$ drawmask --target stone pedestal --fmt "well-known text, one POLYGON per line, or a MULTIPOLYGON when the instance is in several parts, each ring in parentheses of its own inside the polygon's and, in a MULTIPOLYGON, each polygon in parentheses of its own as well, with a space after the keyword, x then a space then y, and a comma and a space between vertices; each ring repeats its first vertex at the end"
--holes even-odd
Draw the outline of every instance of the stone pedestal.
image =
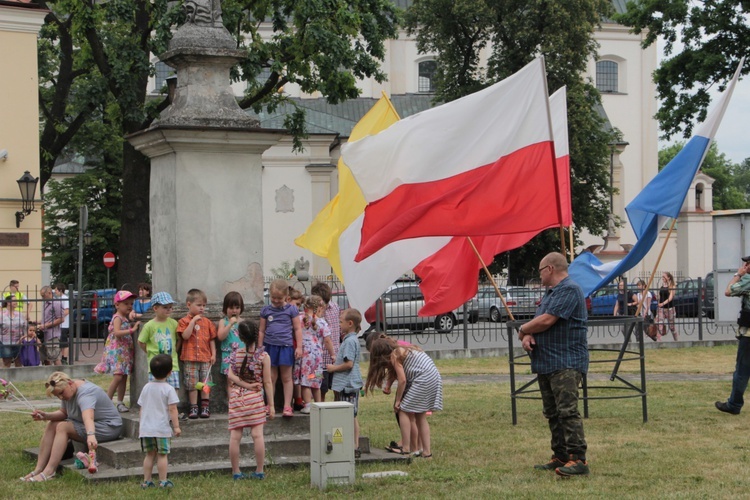
POLYGON ((209 302, 220 302, 228 291, 235 290, 242 294, 247 304, 263 301, 261 182, 261 154, 281 137, 282 132, 257 129, 233 130, 203 127, 188 128, 157 126, 128 137, 133 146, 151 158, 150 203, 153 286, 155 291, 169 291, 177 302, 183 302, 190 288, 200 288, 207 294, 209 302))

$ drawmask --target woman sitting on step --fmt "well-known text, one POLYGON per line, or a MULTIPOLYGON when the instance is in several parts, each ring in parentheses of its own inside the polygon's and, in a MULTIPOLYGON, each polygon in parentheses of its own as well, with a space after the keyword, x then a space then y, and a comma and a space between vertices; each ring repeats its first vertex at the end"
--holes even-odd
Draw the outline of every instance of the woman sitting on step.
POLYGON ((40 443, 37 463, 34 470, 20 479, 26 482, 37 482, 46 481, 53 478, 71 439, 80 442, 86 443, 90 451, 95 450, 99 442, 106 442, 119 439, 123 425, 120 415, 105 391, 91 382, 81 379, 71 379, 65 372, 53 372, 45 384, 48 397, 53 395, 61 400, 60 409, 53 412, 46 412, 37 410, 32 413, 32 418, 37 421, 48 421, 40 443))

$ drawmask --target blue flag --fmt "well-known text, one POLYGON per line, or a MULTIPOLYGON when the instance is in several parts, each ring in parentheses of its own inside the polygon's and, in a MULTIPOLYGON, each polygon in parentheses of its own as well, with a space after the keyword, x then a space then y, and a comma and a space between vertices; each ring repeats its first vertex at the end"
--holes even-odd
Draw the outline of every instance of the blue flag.
POLYGON ((692 181, 701 165, 720 123, 737 81, 744 62, 743 57, 732 79, 707 118, 698 128, 695 134, 684 147, 644 188, 625 208, 629 221, 638 240, 625 258, 617 262, 603 263, 592 253, 586 252, 578 256, 569 266, 569 273, 572 279, 582 287, 585 296, 589 296, 600 288, 631 269, 639 263, 649 251, 658 237, 660 230, 668 219, 677 218, 692 181))

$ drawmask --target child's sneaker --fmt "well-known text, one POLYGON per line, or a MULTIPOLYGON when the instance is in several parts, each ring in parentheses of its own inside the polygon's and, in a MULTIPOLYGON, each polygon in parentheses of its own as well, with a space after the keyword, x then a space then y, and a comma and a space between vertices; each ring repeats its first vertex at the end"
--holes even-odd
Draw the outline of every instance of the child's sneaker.
POLYGON ((141 488, 144 489, 152 488, 156 486, 154 482, 152 481, 143 481, 141 484, 141 488))
POLYGON ((189 419, 195 419, 199 418, 199 411, 197 406, 191 406, 189 411, 188 418, 189 419))
POLYGON ((265 474, 262 472, 253 472, 250 474, 250 478, 256 480, 264 480, 265 478, 265 474))
POLYGON ((251 479, 249 478, 251 477, 246 474, 241 472, 239 473, 234 473, 232 477, 233 477, 233 480, 242 480, 251 479))
POLYGON ((309 404, 304 405, 304 406, 300 411, 300 413, 305 414, 310 414, 311 410, 311 404, 307 403, 309 404))
POLYGON ((121 413, 125 413, 129 412, 129 408, 122 402, 118 402, 116 406, 117 410, 121 413))
POLYGON ((170 480, 159 481, 159 488, 173 488, 174 486, 173 482, 170 480))
POLYGON ((200 418, 209 418, 210 416, 210 411, 208 406, 205 406, 201 408, 200 418))

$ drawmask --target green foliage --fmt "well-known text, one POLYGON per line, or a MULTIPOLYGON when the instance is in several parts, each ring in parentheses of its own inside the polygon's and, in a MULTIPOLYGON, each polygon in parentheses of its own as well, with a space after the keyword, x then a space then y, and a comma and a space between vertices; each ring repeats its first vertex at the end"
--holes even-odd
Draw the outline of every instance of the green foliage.
MULTIPOLYGON (((550 93, 566 84, 568 96, 570 159, 574 222, 577 230, 586 229, 592 234, 601 234, 607 227, 610 189, 608 172, 610 144, 615 138, 603 128, 603 122, 594 108, 600 104, 600 95, 593 85, 583 78, 587 62, 597 52, 593 34, 601 19, 611 13, 611 3, 605 0, 536 1, 500 0, 416 0, 406 14, 408 32, 416 34, 419 51, 437 53, 438 71, 436 101, 450 101, 492 84, 516 72, 538 55, 545 55, 550 93), (480 54, 481 50, 490 50, 487 67, 481 67, 480 54)), ((551 230, 536 238, 522 249, 512 252, 511 263, 512 279, 525 275, 534 277, 539 259, 548 252, 560 249, 559 230, 551 230)), ((496 258, 496 266, 503 266, 508 258, 502 254, 496 258)))
MULTIPOLYGON (((185 18, 179 3, 165 0, 112 0, 104 2, 77 0, 34 0, 50 10, 40 41, 40 86, 43 125, 42 150, 42 184, 48 179, 56 159, 69 147, 104 167, 112 166, 96 150, 105 143, 117 142, 121 151, 109 159, 116 161, 123 183, 107 183, 107 189, 116 190, 107 206, 115 213, 122 213, 121 241, 109 248, 120 254, 121 281, 143 280, 149 246, 148 225, 149 160, 121 140, 123 136, 147 128, 167 104, 164 98, 149 100, 146 95, 148 79, 154 73, 153 56, 166 50, 173 31, 185 18), (95 112, 106 114, 108 125, 97 135, 90 132, 73 147, 70 142, 95 112), (120 189, 128 193, 120 210, 120 189)), ((239 105, 246 108, 273 110, 286 99, 282 91, 285 84, 295 83, 305 92, 323 94, 332 104, 357 96, 356 78, 373 77, 380 82, 386 78, 378 66, 385 54, 385 40, 396 36, 397 9, 387 0, 282 0, 274 1, 226 0, 222 3, 224 24, 248 56, 231 71, 234 79, 248 81, 247 93, 239 105), (271 36, 261 37, 261 29, 267 34, 266 20, 271 21, 271 36), (265 68, 269 75, 259 78, 265 68)), ((305 133, 304 110, 298 109, 286 117, 285 124, 294 137, 294 146, 299 150, 305 133)), ((50 222, 52 227, 63 223, 53 218, 50 222)), ((96 201, 96 188, 89 191, 96 201)))
MULTIPOLYGON (((750 208, 750 158, 746 159, 740 164, 734 164, 724 154, 719 152, 716 143, 712 143, 700 169, 715 180, 712 186, 714 210, 725 210, 750 208)), ((659 170, 663 168, 680 152, 686 143, 679 142, 659 150, 659 170)))
MULTIPOLYGON (((645 33, 643 47, 651 45, 660 37, 665 38, 665 58, 653 75, 661 105, 656 115, 665 139, 681 132, 687 139, 691 134, 694 123, 704 121, 710 101, 708 90, 715 86, 722 90, 735 71, 740 58, 746 54, 750 44, 750 25, 748 21, 750 3, 727 0, 706 0, 702 1, 682 0, 643 0, 627 3, 628 11, 614 18, 621 23, 632 28, 635 33, 645 33)), ((747 74, 750 70, 750 65, 746 64, 742 73, 747 74)))
POLYGON ((271 270, 272 275, 277 278, 282 278, 286 279, 296 276, 296 269, 290 261, 286 260, 280 263, 279 267, 273 268, 271 270))
MULTIPOLYGON (((84 289, 98 288, 106 286, 106 270, 102 262, 102 257, 105 252, 115 250, 119 236, 120 179, 118 173, 113 173, 104 165, 100 164, 93 166, 83 174, 76 175, 58 182, 54 181, 48 183, 44 216, 45 223, 44 236, 44 250, 51 254, 51 270, 54 282, 76 283, 76 267, 78 252, 79 207, 84 205, 88 207, 89 221, 87 230, 92 236, 92 244, 84 246, 83 267, 83 281, 82 285, 84 289), (62 248, 58 237, 62 232, 67 236, 66 247, 62 248)), ((112 274, 111 283, 115 282, 116 274, 112 274)))

